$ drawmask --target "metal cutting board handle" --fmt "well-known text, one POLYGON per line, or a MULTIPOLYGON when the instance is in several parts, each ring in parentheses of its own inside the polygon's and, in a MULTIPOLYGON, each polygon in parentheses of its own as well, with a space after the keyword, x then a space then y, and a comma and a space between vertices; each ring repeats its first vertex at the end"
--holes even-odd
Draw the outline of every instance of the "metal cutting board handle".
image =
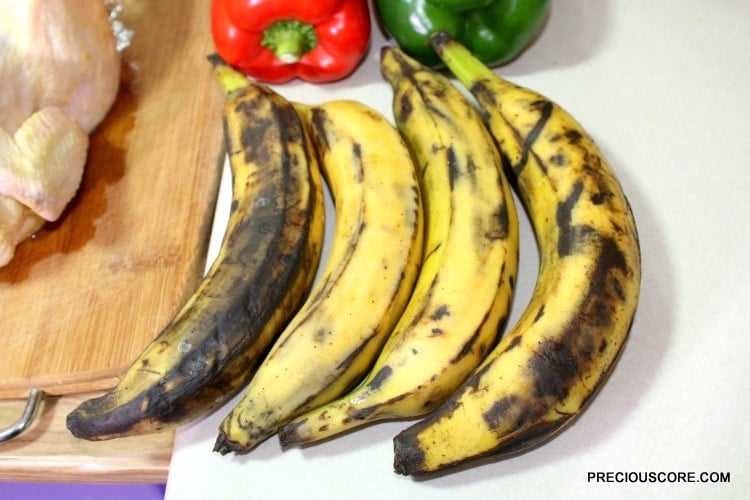
POLYGON ((0 430, 0 442, 8 441, 16 437, 29 427, 33 420, 42 399, 43 391, 40 389, 35 388, 30 390, 27 403, 21 416, 18 420, 9 426, 0 430))

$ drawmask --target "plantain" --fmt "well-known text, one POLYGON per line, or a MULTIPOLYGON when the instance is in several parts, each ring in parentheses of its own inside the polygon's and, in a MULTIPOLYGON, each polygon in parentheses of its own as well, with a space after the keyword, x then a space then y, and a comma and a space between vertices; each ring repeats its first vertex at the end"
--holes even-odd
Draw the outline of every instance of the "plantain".
POLYGON ((318 154, 320 168, 331 193, 336 213, 335 228, 328 260, 308 300, 279 338, 251 380, 241 399, 221 423, 214 451, 245 453, 276 432, 279 427, 295 416, 332 400, 351 388, 369 369, 402 312, 410 295, 421 263, 422 245, 422 204, 415 169, 404 141, 391 123, 374 109, 355 101, 337 100, 313 106, 296 105, 318 154))
POLYGON ((641 258, 635 219, 618 179, 592 138, 571 115, 554 102, 532 90, 515 85, 490 71, 449 35, 441 32, 432 37, 433 47, 455 76, 474 96, 502 154, 505 165, 532 224, 539 248, 540 266, 532 297, 518 320, 492 353, 439 409, 397 435, 394 440, 394 466, 397 473, 408 475, 430 474, 484 457, 503 458, 541 444, 573 421, 606 380, 626 342, 639 297, 641 269, 641 258))
POLYGON ((322 185, 316 160, 303 127, 291 103, 267 87, 249 80, 214 58, 213 63, 226 97, 223 118, 226 145, 232 177, 232 200, 228 224, 216 258, 196 290, 174 317, 126 371, 115 387, 104 395, 85 401, 67 416, 67 427, 77 437, 96 440, 156 431, 195 419, 227 401, 246 383, 273 341, 300 306, 311 288, 322 250, 324 215, 322 185))
POLYGON ((498 341, 510 309, 518 260, 518 225, 510 187, 503 175, 499 156, 481 119, 466 98, 442 75, 421 65, 398 49, 386 47, 381 54, 381 71, 394 90, 393 102, 395 121, 415 159, 425 206, 425 245, 423 261, 414 291, 403 314, 370 372, 362 383, 344 397, 299 416, 282 427, 278 433, 284 446, 313 442, 377 420, 420 416, 431 411, 452 392, 498 341))

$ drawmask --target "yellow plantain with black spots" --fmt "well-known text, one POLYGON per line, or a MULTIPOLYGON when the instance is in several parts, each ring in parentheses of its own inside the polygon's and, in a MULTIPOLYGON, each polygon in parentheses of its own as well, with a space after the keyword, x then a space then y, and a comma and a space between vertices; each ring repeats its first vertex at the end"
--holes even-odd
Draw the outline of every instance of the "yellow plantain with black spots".
POLYGON ((518 194, 530 218, 540 251, 540 267, 533 295, 519 319, 497 347, 451 398, 432 414, 398 434, 394 440, 394 466, 397 474, 422 475, 443 470, 484 457, 495 459, 514 454, 540 444, 573 421, 605 381, 626 342, 639 297, 641 265, 638 235, 630 206, 613 171, 590 136, 570 114, 542 95, 504 80, 485 67, 462 46, 443 32, 433 36, 432 45, 454 75, 475 97, 482 114, 495 139, 518 194))
POLYGON ((244 386, 276 337, 303 302, 312 285, 322 250, 324 215, 322 185, 316 161, 302 125, 292 105, 268 87, 250 81, 216 59, 211 59, 227 98, 223 114, 225 137, 232 176, 232 201, 227 228, 217 256, 197 289, 172 320, 134 362, 111 391, 99 397, 85 401, 67 416, 67 427, 76 437, 97 440, 155 431, 192 420, 226 402, 244 386))
POLYGON ((278 431, 284 446, 313 442, 377 420, 419 416, 431 411, 455 389, 498 341, 512 301, 518 258, 518 225, 510 187, 503 175, 499 156, 481 119, 468 101, 444 76, 419 64, 398 49, 388 47, 381 54, 381 71, 394 90, 393 106, 396 123, 412 153, 418 172, 425 208, 425 247, 422 265, 412 297, 374 365, 363 382, 345 396, 295 418, 278 431))
POLYGON ((332 195, 336 217, 331 249, 324 269, 308 300, 281 335, 249 383, 241 399, 222 422, 214 450, 223 453, 246 453, 276 432, 279 427, 297 415, 330 401, 347 391, 366 374, 403 311, 414 285, 421 261, 423 237, 421 196, 415 170, 407 148, 398 132, 387 119, 369 107, 355 101, 336 100, 311 107, 296 105, 318 154, 320 168, 332 195))

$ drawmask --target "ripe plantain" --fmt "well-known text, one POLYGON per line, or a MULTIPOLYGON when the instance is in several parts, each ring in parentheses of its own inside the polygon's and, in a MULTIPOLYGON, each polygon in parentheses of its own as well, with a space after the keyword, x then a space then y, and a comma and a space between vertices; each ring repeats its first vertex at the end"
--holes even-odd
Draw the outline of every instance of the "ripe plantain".
POLYGON ((603 384, 626 341, 639 296, 641 269, 639 242, 634 218, 617 178, 591 137, 567 112, 547 98, 500 78, 474 58, 463 46, 442 32, 431 39, 437 52, 457 78, 474 95, 503 156, 505 164, 532 223, 540 251, 540 266, 536 286, 523 314, 494 351, 450 399, 427 418, 401 432, 394 438, 395 471, 410 476, 431 473, 486 456, 500 457, 536 446, 570 423, 603 384))
POLYGON ((338 100, 311 107, 300 105, 296 106, 318 153, 319 164, 332 196, 336 212, 336 223, 332 246, 326 266, 306 303, 281 335, 251 380, 241 399, 222 422, 214 450, 224 454, 230 452, 245 453, 276 432, 279 427, 295 416, 332 400, 347 391, 365 375, 400 316, 411 293, 421 261, 422 243, 422 205, 416 173, 407 148, 395 127, 376 111, 358 102, 338 100))
POLYGON ((78 437, 97 440, 154 431, 191 420, 226 402, 245 384, 273 341, 305 299, 312 285, 322 249, 324 217, 322 186, 316 161, 301 123, 292 105, 267 87, 252 82, 231 70, 218 59, 212 59, 227 99, 223 114, 225 137, 233 179, 233 196, 228 224, 218 255, 197 289, 172 320, 128 369, 115 388, 104 395, 84 402, 67 416, 67 428, 78 437))
POLYGON ((503 175, 498 153, 480 118, 469 102, 444 76, 419 64, 398 49, 387 47, 381 54, 381 72, 393 88, 395 121, 411 150, 419 172, 425 206, 425 246, 423 263, 413 294, 402 316, 366 379, 353 391, 341 398, 292 420, 278 431, 283 445, 312 442, 376 420, 420 416, 432 410, 453 391, 498 341, 511 305, 518 260, 518 225, 510 187, 503 175))

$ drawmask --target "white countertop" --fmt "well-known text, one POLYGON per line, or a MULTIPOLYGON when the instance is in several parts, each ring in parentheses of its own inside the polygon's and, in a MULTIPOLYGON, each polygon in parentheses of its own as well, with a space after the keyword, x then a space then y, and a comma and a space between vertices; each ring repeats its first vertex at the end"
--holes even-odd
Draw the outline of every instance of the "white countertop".
MULTIPOLYGON (((644 272, 640 302, 628 344, 614 373, 588 410, 573 425, 544 446, 517 457, 422 482, 394 474, 392 466, 392 437, 410 422, 381 423, 306 449, 282 450, 273 437, 246 456, 221 456, 212 452, 217 426, 232 404, 178 431, 166 493, 168 499, 326 498, 331 499, 408 498, 415 499, 574 497, 605 498, 746 498, 750 480, 749 362, 750 340, 745 320, 750 297, 750 240, 746 228, 750 207, 750 145, 750 63, 750 0, 660 0, 556 0, 544 32, 523 57, 497 71, 518 83, 536 89, 569 110, 597 140, 619 177, 633 207, 641 239, 644 272), (588 474, 598 472, 650 473, 717 472, 730 473, 729 484, 601 483, 588 481, 588 474)), ((276 87, 286 98, 311 103, 337 98, 357 98, 391 117, 391 92, 378 73, 377 53, 384 40, 377 30, 369 56, 355 74, 338 84, 314 85, 299 82, 276 87)), ((521 312, 535 282, 536 256, 528 223, 522 216, 522 255, 514 317, 521 312)), ((226 174, 217 213, 214 243, 223 232, 229 192, 226 174)))

